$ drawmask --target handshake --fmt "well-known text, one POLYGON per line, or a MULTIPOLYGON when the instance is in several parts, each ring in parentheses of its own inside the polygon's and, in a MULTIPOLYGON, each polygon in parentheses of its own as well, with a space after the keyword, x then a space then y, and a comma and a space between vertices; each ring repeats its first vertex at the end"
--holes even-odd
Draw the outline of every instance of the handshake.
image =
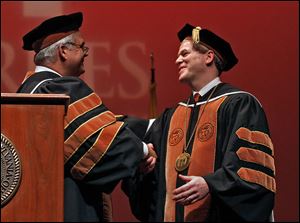
POLYGON ((149 143, 147 144, 148 150, 148 154, 143 160, 140 165, 140 172, 145 173, 143 174, 148 174, 150 172, 154 169, 157 158, 157 155, 154 149, 154 148, 153 144, 149 143))
POLYGON ((154 148, 153 144, 149 143, 147 144, 148 150, 148 154, 145 159, 146 159, 152 156, 152 157, 157 158, 157 155, 154 149, 154 148))

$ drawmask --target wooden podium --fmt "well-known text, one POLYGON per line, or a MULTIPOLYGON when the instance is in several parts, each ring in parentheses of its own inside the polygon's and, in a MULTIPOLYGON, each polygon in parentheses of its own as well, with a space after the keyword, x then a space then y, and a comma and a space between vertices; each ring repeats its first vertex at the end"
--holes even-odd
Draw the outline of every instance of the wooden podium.
POLYGON ((64 133, 64 116, 66 113, 69 101, 69 96, 57 94, 17 94, 1 93, 1 222, 10 222, 23 221, 38 222, 63 221, 64 167, 63 155, 64 133))

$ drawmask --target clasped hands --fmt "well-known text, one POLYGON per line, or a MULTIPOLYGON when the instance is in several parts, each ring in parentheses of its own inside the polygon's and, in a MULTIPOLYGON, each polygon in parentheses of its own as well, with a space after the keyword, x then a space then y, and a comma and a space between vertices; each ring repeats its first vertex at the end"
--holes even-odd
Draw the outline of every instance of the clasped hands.
POLYGON ((157 157, 157 155, 154 149, 154 147, 152 143, 148 143, 147 145, 148 149, 148 154, 142 161, 139 168, 141 173, 147 174, 151 172, 154 169, 157 157))

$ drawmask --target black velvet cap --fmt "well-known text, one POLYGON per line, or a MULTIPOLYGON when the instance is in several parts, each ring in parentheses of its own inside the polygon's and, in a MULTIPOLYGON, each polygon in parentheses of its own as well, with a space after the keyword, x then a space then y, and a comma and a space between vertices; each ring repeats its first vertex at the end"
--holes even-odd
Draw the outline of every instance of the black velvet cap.
POLYGON ((38 26, 23 36, 23 49, 29 51, 33 50, 37 52, 46 47, 69 35, 73 32, 77 31, 82 24, 83 16, 81 12, 76 12, 78 13, 73 13, 68 15, 64 15, 58 16, 48 19, 43 22, 38 26))
POLYGON ((214 33, 206 29, 202 29, 198 27, 193 26, 187 23, 184 26, 177 34, 180 41, 181 42, 187 37, 192 37, 195 43, 199 41, 200 44, 202 44, 215 52, 220 58, 223 62, 224 63, 224 67, 223 71, 227 71, 231 69, 238 61, 229 43, 214 33))

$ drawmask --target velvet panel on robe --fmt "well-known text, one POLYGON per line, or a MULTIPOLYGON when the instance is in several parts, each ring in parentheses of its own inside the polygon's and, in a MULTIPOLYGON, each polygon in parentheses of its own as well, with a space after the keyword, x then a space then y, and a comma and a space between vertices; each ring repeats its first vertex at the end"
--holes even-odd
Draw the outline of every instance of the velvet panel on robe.
POLYGON ((64 121, 64 137, 65 141, 64 152, 65 167, 64 196, 65 203, 64 208, 65 221, 103 221, 111 219, 110 216, 106 216, 106 211, 111 207, 109 203, 110 201, 104 193, 110 194, 121 179, 134 176, 139 163, 143 157, 143 146, 142 142, 128 127, 125 121, 119 121, 116 117, 103 103, 100 97, 83 81, 79 78, 75 77, 63 77, 51 72, 39 72, 26 79, 20 87, 17 92, 20 93, 65 94, 70 96, 70 103, 67 114, 64 121))
MULTIPOLYGON (((208 104, 212 103, 217 100, 224 99, 216 111, 217 121, 215 132, 216 147, 211 149, 215 150, 214 169, 212 173, 201 175, 206 181, 209 187, 211 200, 207 221, 268 221, 273 208, 276 189, 275 177, 274 148, 270 136, 267 120, 263 109, 260 103, 253 95, 242 91, 228 84, 220 83, 208 104)), ((167 179, 166 159, 170 130, 170 124, 174 115, 179 107, 184 106, 192 108, 188 130, 184 135, 189 139, 191 132, 201 110, 211 91, 210 91, 195 105, 182 102, 176 107, 165 110, 153 124, 146 136, 145 141, 153 143, 158 155, 157 163, 154 171, 146 176, 138 174, 134 177, 123 182, 122 188, 129 197, 132 210, 136 217, 142 221, 163 221, 166 213, 171 210, 165 210, 167 185, 171 179, 167 179)), ((185 217, 185 208, 176 205, 175 221, 189 221, 185 217)), ((189 151, 197 150, 197 147, 190 146, 189 151)), ((177 176, 177 187, 181 185, 177 176)))

